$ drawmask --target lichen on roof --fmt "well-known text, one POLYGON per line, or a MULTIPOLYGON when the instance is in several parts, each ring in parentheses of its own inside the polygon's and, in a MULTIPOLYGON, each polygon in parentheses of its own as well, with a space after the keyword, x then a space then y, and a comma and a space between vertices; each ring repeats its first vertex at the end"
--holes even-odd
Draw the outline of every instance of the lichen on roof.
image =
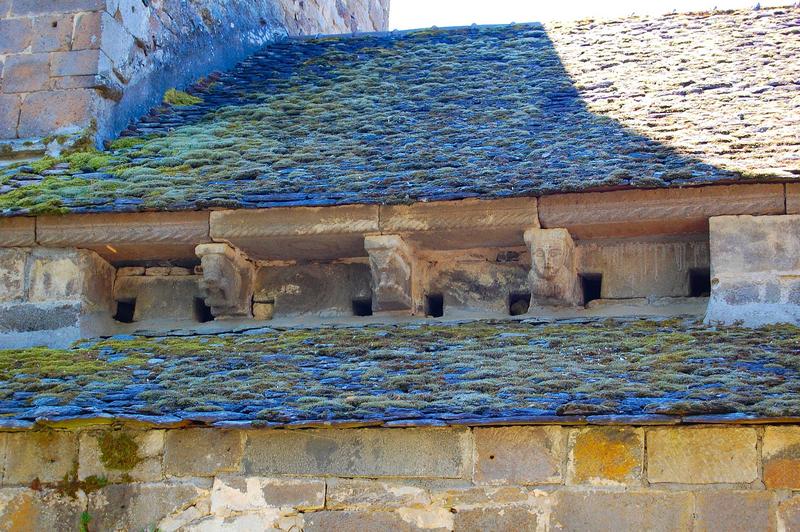
POLYGON ((226 73, 209 77, 191 88, 187 98, 172 99, 132 125, 111 147, 106 160, 58 161, 43 171, 41 164, 13 166, 0 174, 0 213, 122 211, 408 202, 422 200, 516 196, 619 187, 659 187, 766 179, 795 179, 800 173, 799 65, 800 43, 796 8, 788 8, 547 25, 531 24, 293 40, 271 44, 226 73))
POLYGON ((755 330, 732 327, 709 327, 688 319, 650 320, 610 320, 589 319, 550 322, 532 320, 267 330, 188 337, 123 337, 81 341, 69 350, 33 349, 0 351, 0 421, 109 416, 127 418, 155 416, 160 419, 281 424, 307 422, 410 420, 414 423, 446 423, 469 419, 498 420, 552 415, 737 414, 753 416, 800 416, 800 328, 779 325, 755 330))

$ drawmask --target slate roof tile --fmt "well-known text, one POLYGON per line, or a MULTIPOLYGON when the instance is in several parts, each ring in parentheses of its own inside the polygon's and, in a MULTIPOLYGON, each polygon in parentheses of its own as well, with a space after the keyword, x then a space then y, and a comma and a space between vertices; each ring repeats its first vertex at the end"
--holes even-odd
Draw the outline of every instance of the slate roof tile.
POLYGON ((107 154, 70 158, 70 168, 53 174, 42 170, 48 163, 1 171, 0 213, 81 212, 384 203, 476 197, 489 198, 611 188, 681 186, 733 181, 790 180, 800 176, 800 9, 788 8, 599 21, 479 27, 295 40, 273 43, 225 73, 208 77, 189 92, 203 101, 193 106, 160 106, 135 123, 107 154))

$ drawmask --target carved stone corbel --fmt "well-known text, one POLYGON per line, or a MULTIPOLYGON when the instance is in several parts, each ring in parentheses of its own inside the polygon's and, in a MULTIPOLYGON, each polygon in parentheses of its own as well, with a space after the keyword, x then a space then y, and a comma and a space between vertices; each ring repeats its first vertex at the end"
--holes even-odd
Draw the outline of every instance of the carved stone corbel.
POLYGON ((196 254, 201 260, 203 275, 199 285, 207 306, 209 306, 213 315, 218 318, 249 316, 251 312, 255 269, 253 264, 240 252, 228 244, 213 243, 197 245, 196 254))
POLYGON ((545 229, 531 228, 524 232, 524 239, 530 251, 532 265, 528 276, 531 293, 532 305, 547 306, 572 306, 581 304, 582 296, 578 280, 574 242, 567 229, 545 229))
POLYGON ((373 300, 373 311, 412 310, 412 264, 413 254, 410 248, 400 236, 394 235, 365 236, 364 246, 369 255, 369 260, 372 276, 373 300))

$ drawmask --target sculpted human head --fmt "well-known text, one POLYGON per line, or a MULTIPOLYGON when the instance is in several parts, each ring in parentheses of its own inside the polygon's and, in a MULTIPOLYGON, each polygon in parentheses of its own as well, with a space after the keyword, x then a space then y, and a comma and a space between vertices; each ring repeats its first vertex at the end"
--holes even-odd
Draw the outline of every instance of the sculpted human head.
POLYGON ((565 241, 562 235, 558 233, 548 233, 542 232, 532 243, 531 249, 532 257, 532 262, 534 270, 539 277, 543 279, 553 279, 567 267, 571 254, 571 250, 565 241))

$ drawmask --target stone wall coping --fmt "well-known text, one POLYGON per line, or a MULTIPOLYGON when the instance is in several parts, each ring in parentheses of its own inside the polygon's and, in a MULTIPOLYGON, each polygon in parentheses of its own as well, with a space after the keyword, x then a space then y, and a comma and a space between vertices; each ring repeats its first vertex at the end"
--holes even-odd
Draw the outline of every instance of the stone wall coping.
POLYGON ((523 246, 522 233, 530 227, 565 227, 576 238, 618 238, 702 233, 708 231, 708 218, 723 215, 776 215, 799 211, 800 185, 792 184, 702 185, 677 189, 658 189, 585 192, 505 199, 471 199, 435 202, 419 202, 408 205, 374 205, 360 204, 324 207, 292 207, 174 212, 113 213, 0 218, 0 247, 43 245, 53 247, 83 247, 95 250, 109 260, 130 260, 140 256, 149 259, 177 246, 184 255, 194 245, 211 241, 231 243, 257 259, 306 258, 332 258, 349 253, 364 257, 362 237, 371 234, 399 234, 418 244, 435 249, 523 246), (123 250, 109 251, 109 245, 123 250))

